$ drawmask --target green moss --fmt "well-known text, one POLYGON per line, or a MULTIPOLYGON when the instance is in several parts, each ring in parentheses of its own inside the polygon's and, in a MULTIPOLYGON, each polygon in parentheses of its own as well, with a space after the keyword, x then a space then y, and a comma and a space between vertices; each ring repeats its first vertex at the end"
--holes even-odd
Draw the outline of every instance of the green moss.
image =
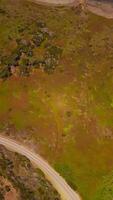
POLYGON ((98 189, 94 198, 92 199, 97 200, 108 200, 106 199, 112 200, 113 196, 113 174, 111 171, 110 175, 104 177, 101 183, 99 188, 98 189))
POLYGON ((65 179, 70 185, 75 191, 77 189, 76 182, 74 175, 74 173, 70 167, 69 168, 68 164, 58 163, 55 164, 55 168, 61 175, 62 173, 62 175, 65 179))
POLYGON ((66 135, 70 132, 73 127, 73 125, 72 124, 68 124, 65 128, 64 126, 63 132, 64 131, 65 136, 66 135))
POLYGON ((21 129, 26 127, 28 123, 27 118, 27 116, 24 112, 20 111, 16 111, 16 113, 13 113, 13 115, 11 119, 11 121, 17 129, 21 129))

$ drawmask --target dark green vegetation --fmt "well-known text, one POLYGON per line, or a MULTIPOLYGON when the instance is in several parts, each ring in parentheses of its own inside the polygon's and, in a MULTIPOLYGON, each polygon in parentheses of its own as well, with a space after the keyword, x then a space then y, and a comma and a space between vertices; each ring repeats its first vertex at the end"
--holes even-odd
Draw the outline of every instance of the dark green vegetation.
POLYGON ((113 198, 113 172, 112 172, 106 177, 107 176, 104 177, 102 182, 101 183, 99 188, 96 194, 94 199, 97 200, 108 200, 106 199, 112 200, 113 198))
POLYGON ((11 152, 7 150, 1 145, 0 148, 0 200, 5 199, 6 193, 10 193, 11 189, 13 194, 14 192, 15 194, 18 198, 14 198, 14 196, 12 196, 12 200, 16 199, 21 200, 47 200, 60 200, 60 197, 56 191, 52 186, 45 178, 44 174, 38 169, 34 169, 29 160, 25 157, 16 153, 11 152), (12 190, 12 185, 14 189, 12 190))
MULTIPOLYGON (((14 39, 10 34, 7 35, 8 39, 8 42, 11 43, 11 50, 7 56, 7 53, 1 50, 0 61, 1 66, 0 71, 0 78, 7 78, 12 75, 16 70, 18 66, 19 70, 19 74, 24 76, 28 76, 34 67, 35 68, 40 68, 46 72, 48 73, 52 73, 58 64, 59 59, 62 53, 62 49, 59 47, 52 44, 52 39, 54 38, 53 34, 48 28, 45 23, 39 20, 35 21, 33 20, 32 24, 26 25, 29 27, 21 27, 21 25, 18 25, 17 29, 18 35, 16 35, 14 39), (37 55, 39 54, 35 52, 43 49, 43 54, 41 55, 37 55)), ((7 15, 5 11, 0 14, 3 15, 7 20, 7 15)), ((1 10, 3 11, 2 7, 1 10)))
MULTIPOLYGON (((0 82, 0 128, 7 136, 12 137, 23 142, 23 140, 32 147, 53 165, 66 179, 73 188, 79 191, 84 200, 89 200, 98 199, 95 195, 103 181, 103 177, 113 170, 113 158, 112 154, 113 150, 113 20, 108 20, 90 13, 85 13, 81 12, 80 8, 55 8, 43 6, 20 0, 0 0, 0 43, 1 69, 2 77, 10 77, 0 82)), ((106 191, 109 196, 109 190, 106 191)))

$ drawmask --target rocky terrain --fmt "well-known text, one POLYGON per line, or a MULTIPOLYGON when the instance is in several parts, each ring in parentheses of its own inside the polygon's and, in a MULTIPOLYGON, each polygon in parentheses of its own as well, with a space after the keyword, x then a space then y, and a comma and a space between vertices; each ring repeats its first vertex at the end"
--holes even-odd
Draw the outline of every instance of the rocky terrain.
POLYGON ((13 152, 9 151, 4 147, 0 144, 0 200, 38 200, 60 200, 60 197, 56 190, 53 187, 46 179, 44 175, 39 169, 35 169, 30 162, 26 157, 13 152))
MULTIPOLYGON (((41 70, 46 72, 47 73, 53 73, 53 72, 57 66, 62 53, 62 49, 57 45, 53 45, 52 42, 55 33, 48 29, 47 25, 42 21, 38 20, 32 24, 36 27, 28 32, 30 32, 28 38, 24 35, 23 36, 24 28, 18 27, 18 30, 20 34, 18 38, 14 40, 13 41, 13 47, 10 53, 9 54, 5 54, 2 50, 0 57, 0 78, 4 79, 10 77, 11 75, 15 75, 20 76, 18 75, 25 76, 29 76, 31 72, 35 69, 41 69, 41 70), (37 51, 41 52, 42 50, 42 44, 43 46, 43 50, 42 55, 40 54, 36 54, 37 51)), ((12 44, 12 38, 9 38, 9 39, 12 44)), ((1 7, 1 12, 2 14, 3 10, 1 7)))

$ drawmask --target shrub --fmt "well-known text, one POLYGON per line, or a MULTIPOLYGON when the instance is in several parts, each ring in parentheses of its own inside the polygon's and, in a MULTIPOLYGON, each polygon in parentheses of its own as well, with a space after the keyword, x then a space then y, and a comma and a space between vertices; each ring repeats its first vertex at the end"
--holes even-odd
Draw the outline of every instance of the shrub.
POLYGON ((19 62, 20 75, 27 76, 29 75, 30 71, 29 63, 29 59, 25 58, 21 58, 21 60, 19 62))
POLYGON ((44 34, 40 31, 38 31, 33 37, 33 41, 36 46, 39 47, 45 39, 45 34, 44 34))
POLYGON ((12 75, 11 70, 12 69, 8 66, 5 66, 1 68, 0 71, 0 78, 4 79, 10 77, 12 75))

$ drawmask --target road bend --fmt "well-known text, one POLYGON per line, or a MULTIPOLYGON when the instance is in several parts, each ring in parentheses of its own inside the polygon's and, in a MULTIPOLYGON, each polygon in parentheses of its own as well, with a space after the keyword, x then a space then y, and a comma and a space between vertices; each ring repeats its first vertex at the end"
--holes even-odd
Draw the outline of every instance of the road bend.
POLYGON ((21 154, 25 156, 37 167, 41 169, 45 175, 46 177, 51 183, 59 193, 61 195, 61 199, 64 200, 81 200, 81 198, 78 193, 73 190, 67 183, 52 167, 39 155, 31 151, 31 148, 30 150, 22 145, 18 143, 14 140, 6 138, 7 137, 0 136, 0 144, 3 145, 10 150, 21 154))

